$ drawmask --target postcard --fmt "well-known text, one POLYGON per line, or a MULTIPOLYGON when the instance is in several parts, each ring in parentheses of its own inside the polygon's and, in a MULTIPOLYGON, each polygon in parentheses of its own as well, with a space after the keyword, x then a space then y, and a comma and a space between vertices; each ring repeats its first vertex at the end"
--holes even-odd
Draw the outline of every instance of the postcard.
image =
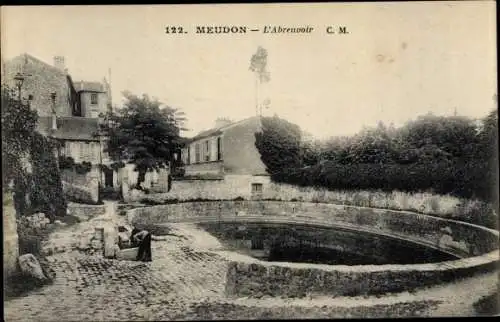
POLYGON ((449 317, 499 315, 498 147, 496 10, 494 1, 428 1, 412 2, 41 6, 10 6, 1 8, 4 312, 6 321, 103 321, 449 317))

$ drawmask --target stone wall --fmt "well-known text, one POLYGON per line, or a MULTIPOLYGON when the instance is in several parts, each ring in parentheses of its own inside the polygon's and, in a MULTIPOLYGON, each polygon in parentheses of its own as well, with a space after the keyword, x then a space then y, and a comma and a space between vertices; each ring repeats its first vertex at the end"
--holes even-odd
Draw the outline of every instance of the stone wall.
POLYGON ((252 183, 259 183, 263 184, 263 194, 270 194, 267 189, 273 189, 268 176, 238 175, 225 175, 224 179, 200 180, 177 180, 172 182, 172 188, 170 192, 139 196, 139 199, 135 200, 129 197, 128 201, 138 201, 142 198, 146 198, 160 202, 170 200, 178 200, 183 201, 196 199, 213 200, 242 198, 247 200, 252 198, 252 183))
POLYGON ((434 247, 456 254, 461 257, 474 256, 486 253, 498 248, 498 234, 492 230, 470 224, 409 212, 320 203, 269 201, 215 201, 211 202, 190 202, 133 209, 128 212, 129 220, 142 224, 150 225, 180 221, 194 221, 233 220, 247 216, 258 216, 256 220, 304 223, 346 228, 388 235, 434 247))
POLYGON ((4 278, 11 276, 17 271, 17 259, 19 256, 19 245, 16 220, 16 213, 11 193, 4 193, 3 196, 3 264, 4 278))
POLYGON ((260 132, 262 128, 260 117, 253 117, 236 124, 225 129, 222 138, 222 158, 224 162, 224 172, 228 174, 248 174, 257 175, 266 174, 266 168, 261 159, 261 156, 255 144, 256 140, 255 133, 260 132))
POLYGON ((40 117, 52 115, 52 104, 51 93, 56 93, 56 99, 55 104, 58 116, 72 116, 72 110, 70 95, 70 87, 66 72, 51 66, 52 61, 46 63, 30 56, 21 55, 5 62, 4 76, 4 80, 11 88, 16 89, 14 78, 17 72, 22 71, 30 76, 25 78, 22 89, 22 94, 25 99, 32 95, 32 99, 30 103, 32 109, 37 111, 40 117))
POLYGON ((485 269, 484 267, 472 265, 458 269, 450 265, 441 267, 436 264, 407 265, 411 266, 420 266, 412 269, 405 269, 405 265, 382 265, 376 270, 363 268, 366 266, 333 266, 329 267, 325 265, 315 267, 296 267, 286 263, 250 263, 232 261, 229 265, 227 276, 226 292, 228 296, 245 297, 260 297, 264 295, 287 297, 302 297, 306 295, 341 296, 354 296, 380 294, 416 290, 414 289, 450 282, 461 278, 470 276, 485 269))
POLYGON ((92 180, 97 176, 99 175, 97 170, 93 167, 92 171, 87 173, 77 173, 76 171, 69 169, 62 169, 61 172, 61 180, 70 184, 80 186, 87 186, 92 184, 92 180))
POLYGON ((99 183, 95 178, 92 183, 86 186, 82 186, 62 181, 63 187, 63 191, 67 199, 78 202, 86 203, 91 204, 95 204, 99 202, 99 183))
POLYGON ((228 271, 227 284, 227 294, 235 296, 261 296, 267 294, 286 296, 297 296, 307 293, 334 296, 372 293, 376 294, 406 290, 448 282, 480 272, 495 270, 498 266, 498 232, 484 227, 415 213, 329 204, 268 201, 218 201, 214 202, 193 202, 132 209, 127 212, 128 221, 139 227, 161 227, 170 222, 195 222, 288 223, 334 227, 395 238, 438 249, 463 259, 436 263, 396 265, 331 266, 300 263, 286 263, 264 262, 242 254, 236 261, 232 255, 227 259, 233 261, 228 271))
POLYGON ((193 175, 210 173, 213 174, 219 174, 223 173, 223 162, 221 161, 212 161, 210 162, 205 162, 185 165, 185 175, 193 175))
POLYGON ((78 217, 81 221, 86 221, 90 219, 106 213, 106 206, 104 205, 91 205, 75 203, 69 203, 68 206, 68 212, 72 215, 78 217))
POLYGON ((408 193, 397 191, 390 192, 372 191, 332 191, 320 188, 308 187, 302 187, 286 184, 273 183, 268 176, 232 175, 226 175, 224 180, 173 180, 171 192, 166 193, 166 183, 163 190, 155 187, 154 192, 146 197, 157 202, 172 200, 180 200, 184 201, 200 199, 209 200, 228 200, 236 198, 251 199, 251 183, 263 183, 263 188, 261 199, 268 200, 299 201, 344 204, 348 205, 410 211, 452 217, 459 207, 466 211, 471 211, 479 207, 480 202, 476 200, 461 200, 455 197, 446 195, 438 195, 430 193, 408 193))

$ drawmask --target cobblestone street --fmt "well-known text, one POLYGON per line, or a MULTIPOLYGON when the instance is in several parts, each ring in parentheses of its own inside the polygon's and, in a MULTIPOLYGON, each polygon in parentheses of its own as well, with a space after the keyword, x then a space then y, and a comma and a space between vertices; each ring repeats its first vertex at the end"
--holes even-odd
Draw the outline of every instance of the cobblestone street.
POLYGON ((165 240, 152 242, 153 262, 147 263, 106 259, 99 256, 89 256, 75 250, 47 257, 56 273, 56 278, 53 284, 31 293, 24 297, 13 299, 5 303, 5 317, 7 321, 20 320, 28 321, 115 320, 142 320, 183 318, 193 302, 200 302, 207 298, 214 300, 223 296, 226 263, 213 254, 194 251, 188 247, 184 239, 173 236, 165 236, 165 240))
MULTIPOLYGON (((174 224, 170 235, 160 236, 152 243, 153 261, 147 263, 106 259, 98 255, 89 255, 62 244, 73 242, 71 238, 65 238, 65 231, 59 231, 54 235, 62 237, 58 240, 59 248, 68 250, 49 256, 48 260, 56 274, 54 283, 20 297, 11 299, 4 303, 5 321, 79 321, 160 320, 290 318, 305 318, 415 316, 429 316, 429 308, 441 315, 473 315, 467 294, 471 290, 480 291, 487 295, 494 290, 497 276, 493 273, 469 279, 451 286, 439 286, 429 292, 425 289, 411 294, 407 292, 379 297, 330 298, 326 297, 284 299, 265 296, 261 298, 227 298, 224 293, 228 257, 219 255, 217 251, 222 250, 218 240, 207 233, 188 224, 174 224), (451 303, 441 301, 450 291, 457 296, 451 303)), ((68 236, 74 236, 78 228, 66 229, 68 236)), ((87 230, 88 222, 79 225, 87 230)))

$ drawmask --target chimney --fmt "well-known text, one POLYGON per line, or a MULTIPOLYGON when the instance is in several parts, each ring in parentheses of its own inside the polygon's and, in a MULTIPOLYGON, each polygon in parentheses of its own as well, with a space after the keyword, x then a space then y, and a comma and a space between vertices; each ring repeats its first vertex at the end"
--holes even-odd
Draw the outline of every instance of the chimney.
POLYGON ((65 66, 65 60, 64 56, 54 56, 54 67, 55 67, 64 72, 67 72, 67 70, 65 66))
POLYGON ((217 118, 215 121, 215 128, 221 128, 228 125, 232 123, 232 121, 226 118, 217 118))

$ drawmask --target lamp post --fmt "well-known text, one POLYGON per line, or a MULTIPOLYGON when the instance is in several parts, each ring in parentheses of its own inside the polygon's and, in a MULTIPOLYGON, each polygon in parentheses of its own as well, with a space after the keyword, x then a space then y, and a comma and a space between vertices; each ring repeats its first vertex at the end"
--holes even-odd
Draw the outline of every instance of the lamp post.
POLYGON ((25 78, 22 74, 18 72, 15 76, 14 78, 16 87, 18 88, 18 97, 20 103, 22 98, 21 94, 21 90, 23 83, 25 79, 25 78))

